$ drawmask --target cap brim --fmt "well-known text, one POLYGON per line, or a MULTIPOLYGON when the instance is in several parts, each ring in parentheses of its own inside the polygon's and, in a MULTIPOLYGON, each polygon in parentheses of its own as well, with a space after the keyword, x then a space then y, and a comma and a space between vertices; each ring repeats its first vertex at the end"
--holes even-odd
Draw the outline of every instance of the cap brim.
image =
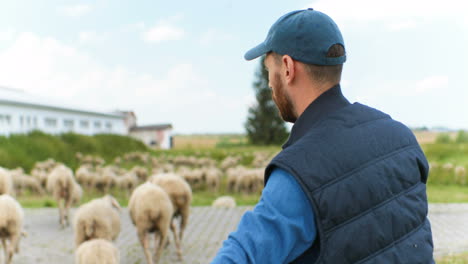
POLYGON ((244 58, 247 60, 252 60, 257 58, 269 52, 271 50, 266 46, 267 45, 263 42, 251 49, 245 53, 244 58))

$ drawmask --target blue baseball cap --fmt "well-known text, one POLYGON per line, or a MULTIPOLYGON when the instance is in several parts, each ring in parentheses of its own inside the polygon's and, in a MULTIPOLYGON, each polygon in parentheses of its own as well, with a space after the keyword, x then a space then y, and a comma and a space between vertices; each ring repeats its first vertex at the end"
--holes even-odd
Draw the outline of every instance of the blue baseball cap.
POLYGON ((346 60, 346 55, 339 57, 327 57, 328 50, 332 45, 337 44, 344 46, 344 42, 340 31, 337 25, 330 17, 323 13, 310 8, 308 9, 294 11, 282 16, 272 25, 264 42, 246 52, 244 56, 245 60, 252 60, 272 51, 281 55, 289 55, 294 59, 308 64, 323 65, 334 65, 343 64, 346 60))

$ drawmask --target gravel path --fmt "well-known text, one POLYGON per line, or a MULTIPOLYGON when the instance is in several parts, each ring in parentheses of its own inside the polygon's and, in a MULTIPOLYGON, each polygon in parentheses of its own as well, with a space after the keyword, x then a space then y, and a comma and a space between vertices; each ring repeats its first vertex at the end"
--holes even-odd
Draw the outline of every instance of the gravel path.
MULTIPOLYGON (((183 245, 184 261, 177 261, 173 243, 164 252, 160 263, 209 263, 228 234, 236 228, 237 224, 244 212, 253 207, 240 207, 233 209, 215 209, 208 207, 194 207, 184 238, 183 245)), ((46 263, 73 263, 73 233, 71 227, 59 230, 57 209, 43 208, 45 209, 25 209, 25 228, 28 233, 28 237, 22 239, 19 254, 14 256, 13 264, 46 263)), ((432 226, 435 248, 435 256, 439 256, 468 250, 468 204, 431 204, 429 208, 430 212, 429 216, 432 226)), ((116 243, 121 253, 122 263, 129 264, 145 263, 143 253, 137 238, 135 230, 130 220, 127 209, 122 211, 122 231, 116 243)), ((4 259, 1 250, 0 259, 4 259)))

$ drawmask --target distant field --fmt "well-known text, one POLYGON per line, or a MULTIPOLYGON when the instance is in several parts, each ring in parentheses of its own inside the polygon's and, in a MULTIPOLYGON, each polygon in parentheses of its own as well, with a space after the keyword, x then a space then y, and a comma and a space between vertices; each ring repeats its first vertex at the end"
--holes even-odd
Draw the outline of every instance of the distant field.
MULTIPOLYGON (((421 144, 434 143, 438 135, 442 132, 428 131, 413 131, 420 145, 421 144)), ((452 140, 456 138, 457 132, 443 132, 445 134, 449 134, 449 135, 452 140)))
POLYGON ((199 148, 210 148, 228 146, 239 146, 247 144, 247 139, 245 135, 241 134, 199 134, 195 135, 174 135, 173 138, 174 149, 199 148))

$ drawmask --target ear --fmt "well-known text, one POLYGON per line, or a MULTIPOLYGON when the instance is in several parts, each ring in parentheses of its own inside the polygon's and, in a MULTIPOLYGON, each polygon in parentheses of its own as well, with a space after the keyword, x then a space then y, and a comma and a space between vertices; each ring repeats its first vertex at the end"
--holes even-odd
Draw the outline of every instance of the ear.
POLYGON ((286 81, 289 85, 294 80, 296 73, 296 62, 288 55, 283 55, 282 58, 282 62, 283 68, 282 70, 286 81))

